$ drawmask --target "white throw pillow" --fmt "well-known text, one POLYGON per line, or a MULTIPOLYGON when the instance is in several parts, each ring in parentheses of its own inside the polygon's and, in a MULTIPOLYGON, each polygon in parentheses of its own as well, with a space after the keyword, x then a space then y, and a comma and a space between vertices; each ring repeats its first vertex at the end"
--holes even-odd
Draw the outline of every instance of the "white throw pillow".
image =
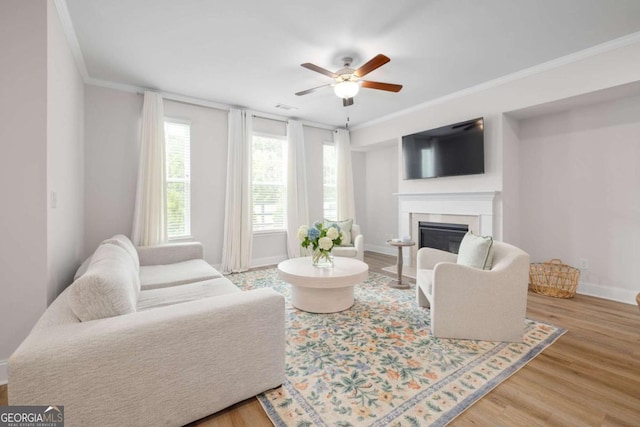
POLYGON ((463 265, 479 269, 485 269, 488 264, 489 255, 493 241, 491 236, 479 236, 467 231, 461 242, 457 259, 457 264, 463 265))
POLYGON ((87 321, 132 313, 136 311, 136 304, 140 286, 138 274, 134 269, 129 255, 125 250, 118 246, 111 244, 105 244, 98 247, 95 252, 86 273, 72 284, 70 290, 69 304, 72 310, 81 321, 87 321))
POLYGON ((135 269, 139 272, 140 267, 139 258, 136 248, 128 237, 122 234, 119 234, 103 241, 102 244, 113 244, 119 246, 127 252, 131 258, 135 269))
POLYGON ((324 221, 324 226, 328 226, 332 224, 336 224, 340 227, 340 231, 344 233, 344 238, 342 239, 341 246, 350 246, 352 243, 352 235, 351 230, 352 232, 353 219, 349 219, 342 221, 334 221, 326 219, 324 221))

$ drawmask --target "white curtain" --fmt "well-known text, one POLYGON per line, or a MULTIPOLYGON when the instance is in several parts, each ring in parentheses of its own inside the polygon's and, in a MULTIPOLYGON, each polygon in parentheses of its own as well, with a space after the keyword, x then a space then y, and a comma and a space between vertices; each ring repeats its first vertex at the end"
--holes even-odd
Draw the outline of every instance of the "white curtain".
POLYGON ((166 195, 164 116, 163 101, 162 96, 153 92, 145 91, 144 96, 140 153, 132 238, 133 243, 138 246, 156 245, 167 242, 166 195))
POLYGON ((306 161, 304 145, 303 127, 301 122, 293 120, 289 120, 287 126, 288 151, 287 160, 287 246, 289 258, 301 257, 301 248, 297 234, 298 228, 302 225, 308 225, 309 221, 306 168, 306 161))
POLYGON ((222 264, 221 269, 224 274, 242 272, 248 270, 250 265, 252 240, 252 204, 251 163, 252 115, 248 112, 231 108, 229 113, 228 126, 228 152, 226 198, 222 264))
POLYGON ((337 185, 337 220, 341 220, 353 219, 356 223, 355 214, 355 201, 353 183, 352 164, 349 132, 343 129, 339 129, 333 133, 336 150, 337 169, 336 173, 337 185))

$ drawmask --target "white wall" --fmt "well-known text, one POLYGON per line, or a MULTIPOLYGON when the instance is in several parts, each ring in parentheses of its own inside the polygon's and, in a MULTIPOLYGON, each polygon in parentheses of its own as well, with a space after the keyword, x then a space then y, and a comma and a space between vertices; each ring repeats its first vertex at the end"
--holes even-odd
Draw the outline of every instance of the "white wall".
POLYGON ((222 256, 222 242, 224 229, 226 178, 228 111, 202 107, 169 101, 165 101, 165 116, 175 118, 191 120, 191 227, 194 240, 202 242, 205 249, 205 259, 212 264, 220 264, 222 256))
POLYGON ((579 292, 634 303, 634 298, 640 287, 640 264, 637 257, 640 251, 640 184, 640 96, 635 96, 615 101, 573 109, 568 111, 519 121, 520 151, 520 230, 523 249, 530 253, 532 260, 538 262, 559 257, 566 263, 579 268, 581 257, 588 260, 589 268, 582 271, 579 292))
MULTIPOLYGON (((85 130, 86 134, 85 173, 85 255, 92 253, 100 242, 111 235, 119 233, 130 235, 134 208, 138 161, 140 122, 143 95, 87 85, 85 92, 85 130)), ((165 116, 191 121, 192 196, 191 205, 193 239, 204 244, 206 260, 215 266, 221 264, 226 182, 227 144, 227 111, 164 100, 165 116)), ((322 218, 322 197, 313 196, 322 193, 322 157, 322 142, 332 140, 332 133, 328 130, 304 126, 304 132, 310 190, 310 221, 322 218)), ((287 258, 286 233, 256 234, 253 241, 252 266, 276 263, 287 258)), ((253 127, 258 131, 277 134, 283 133, 286 125, 282 122, 255 118, 253 127)))
POLYGON ((130 236, 132 227, 137 175, 140 128, 140 120, 142 109, 142 95, 97 87, 88 85, 85 89, 85 188, 84 256, 90 255, 101 241, 115 234, 121 233, 130 236))
MULTIPOLYGON (((85 197, 85 255, 91 254, 102 240, 119 233, 130 236, 131 232, 135 199, 139 150, 140 124, 143 100, 143 95, 92 86, 86 86, 86 139, 85 172, 86 176, 85 197)), ((191 121, 191 167, 192 179, 191 222, 193 239, 204 244, 206 260, 214 265, 221 262, 225 199, 227 150, 227 115, 226 111, 165 100, 164 109, 167 117, 191 121)))
MULTIPOLYGON (((597 48, 549 63, 466 90, 355 128, 351 132, 352 145, 357 149, 368 149, 385 144, 411 133, 477 117, 485 117, 485 151, 486 173, 482 175, 406 181, 400 179, 399 188, 400 193, 496 192, 494 203, 494 237, 501 240, 526 242, 527 238, 524 234, 527 227, 525 220, 520 214, 526 210, 521 198, 520 183, 526 181, 519 170, 526 159, 520 155, 517 133, 518 124, 503 114, 635 82, 640 81, 640 43, 635 40, 606 50, 597 48)), ((621 268, 616 275, 604 277, 592 268, 589 280, 597 284, 589 288, 607 287, 599 295, 629 302, 626 282, 637 274, 621 268)), ((630 249, 623 239, 618 247, 619 232, 611 230, 605 247, 630 249)), ((605 255, 611 259, 618 259, 619 249, 613 249, 605 255)), ((389 195, 382 203, 393 203, 393 196, 389 195)), ((614 193, 629 184, 617 185, 614 193)), ((593 258, 599 263, 598 255, 588 255, 593 258)), ((368 188, 366 192, 371 193, 375 190, 368 188)), ((397 164, 402 167, 399 157, 397 164)))
POLYGON ((0 71, 0 87, 2 91, 0 98, 0 141, 3 151, 0 181, 4 185, 0 213, 1 240, 0 246, 0 383, 5 382, 7 377, 7 359, 25 337, 46 307, 47 299, 47 197, 46 193, 47 141, 46 103, 47 87, 47 13, 46 2, 0 1, 0 53, 2 60, 0 71))
POLYGON ((507 115, 503 115, 502 120, 502 129, 503 151, 502 161, 503 175, 503 183, 502 194, 498 195, 500 199, 498 212, 493 212, 496 219, 493 226, 501 229, 498 234, 502 235, 503 240, 507 241, 516 246, 520 246, 521 242, 520 225, 520 215, 521 209, 520 200, 521 196, 520 191, 521 171, 519 149, 519 122, 515 119, 507 115))
POLYGON ((398 150, 396 145, 366 151, 366 187, 365 191, 366 195, 365 221, 366 225, 363 230, 366 250, 397 255, 397 249, 386 244, 387 240, 398 237, 398 198, 393 194, 398 192, 399 177, 398 160, 398 150))
POLYGON ((66 39, 55 7, 49 1, 47 25, 47 192, 49 199, 49 206, 47 218, 48 242, 48 273, 47 300, 50 304, 72 281, 75 271, 82 260, 84 237, 84 84, 66 39), (56 203, 55 209, 51 204, 52 193, 55 193, 56 203))
POLYGON ((516 78, 506 78, 438 100, 433 101, 407 111, 355 128, 351 134, 352 145, 356 148, 371 147, 412 133, 478 117, 485 117, 485 175, 417 180, 400 180, 399 193, 422 192, 469 192, 502 191, 502 175, 502 113, 640 80, 640 42, 592 55, 583 55, 573 61, 560 61, 554 66, 543 67, 541 71, 522 73, 516 78))
POLYGON ((68 46, 53 1, 38 2, 6 1, 0 3, 0 53, 2 60, 0 71, 0 138, 4 155, 0 175, 4 184, 3 201, 0 217, 2 235, 0 249, 0 384, 7 380, 7 359, 23 340, 47 306, 68 284, 80 258, 83 238, 83 167, 83 84, 68 46), (48 204, 50 191, 56 191, 58 207, 49 210, 48 204))

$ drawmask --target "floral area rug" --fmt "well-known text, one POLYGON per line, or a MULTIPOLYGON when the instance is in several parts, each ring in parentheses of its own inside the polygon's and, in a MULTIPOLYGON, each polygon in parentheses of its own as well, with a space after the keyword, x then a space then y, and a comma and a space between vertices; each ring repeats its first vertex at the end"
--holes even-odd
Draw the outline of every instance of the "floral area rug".
POLYGON ((293 308, 290 301, 290 286, 279 280, 275 268, 227 276, 243 290, 271 287, 286 297, 286 381, 282 387, 266 392, 257 397, 275 426, 440 426, 445 425, 536 356, 563 334, 564 330, 548 324, 527 319, 523 344, 434 338, 430 334, 429 310, 416 306, 415 289, 401 290, 387 287, 388 278, 375 273, 369 273, 369 279, 355 288, 355 304, 350 310, 331 314, 312 314, 293 308))

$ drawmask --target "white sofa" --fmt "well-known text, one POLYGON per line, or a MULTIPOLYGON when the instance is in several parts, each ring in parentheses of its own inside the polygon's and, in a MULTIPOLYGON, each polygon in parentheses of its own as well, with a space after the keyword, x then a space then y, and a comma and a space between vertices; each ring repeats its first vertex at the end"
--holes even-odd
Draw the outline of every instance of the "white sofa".
MULTIPOLYGON (((224 277, 204 260, 202 243, 196 242, 177 243, 151 246, 135 247, 125 235, 117 235, 102 242, 102 244, 110 243, 119 245, 129 253, 137 267, 142 290, 154 289, 179 285, 210 279, 224 277)), ((93 255, 87 258, 79 268, 75 275, 74 281, 85 273, 92 259, 93 255)))
POLYGON ((358 224, 353 224, 351 230, 351 238, 352 244, 344 246, 335 246, 332 250, 333 256, 346 257, 350 257, 358 259, 363 262, 364 256, 364 239, 358 224))
POLYGON ((418 305, 422 307, 430 307, 431 325, 431 333, 437 337, 514 342, 521 342, 523 338, 527 298, 529 263, 529 255, 520 249, 504 242, 494 241, 492 245, 493 260, 491 270, 481 270, 456 263, 458 255, 431 248, 422 248, 418 251, 417 258, 416 292, 418 305))
MULTIPOLYGON (((96 250, 84 273, 51 304, 28 336, 10 358, 8 396, 10 405, 64 405, 66 426, 111 426, 184 425, 281 384, 285 378, 285 309, 283 296, 268 288, 242 292, 226 278, 221 277, 179 285, 140 289, 143 273, 137 273, 133 255, 117 244, 105 242, 96 250)), ((197 245, 169 245, 156 248, 141 248, 136 252, 141 264, 161 266, 179 284, 186 280, 177 271, 188 272, 184 264, 172 272, 170 266, 190 261, 197 245)))

